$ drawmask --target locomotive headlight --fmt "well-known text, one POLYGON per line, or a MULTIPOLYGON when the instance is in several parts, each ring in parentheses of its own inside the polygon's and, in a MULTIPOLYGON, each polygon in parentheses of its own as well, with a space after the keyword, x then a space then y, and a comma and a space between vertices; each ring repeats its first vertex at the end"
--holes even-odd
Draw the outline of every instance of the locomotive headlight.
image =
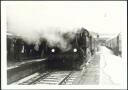
POLYGON ((55 49, 51 49, 51 52, 55 52, 55 49))
POLYGON ((74 47, 73 52, 77 52, 77 49, 75 48, 74 47))

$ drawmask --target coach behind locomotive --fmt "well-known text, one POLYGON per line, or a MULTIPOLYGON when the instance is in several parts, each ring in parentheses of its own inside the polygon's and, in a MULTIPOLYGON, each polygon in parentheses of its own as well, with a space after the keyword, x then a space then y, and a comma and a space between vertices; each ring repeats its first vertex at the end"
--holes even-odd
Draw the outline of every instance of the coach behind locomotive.
POLYGON ((112 38, 107 40, 106 43, 106 47, 107 47, 113 51, 115 55, 120 55, 120 57, 122 52, 121 49, 121 45, 122 47, 121 42, 121 33, 118 34, 118 35, 112 38))

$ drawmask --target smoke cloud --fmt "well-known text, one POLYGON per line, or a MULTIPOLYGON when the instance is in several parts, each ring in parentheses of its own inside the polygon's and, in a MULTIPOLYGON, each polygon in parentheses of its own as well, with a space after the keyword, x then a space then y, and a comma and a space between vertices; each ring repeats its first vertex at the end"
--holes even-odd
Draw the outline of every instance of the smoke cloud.
MULTIPOLYGON (((79 29, 78 28, 74 28, 75 25, 66 25, 66 27, 63 27, 64 22, 60 21, 62 20, 57 19, 57 13, 56 16, 53 12, 49 12, 49 10, 44 10, 44 12, 39 12, 41 8, 36 7, 34 8, 29 6, 25 6, 25 8, 21 7, 23 6, 19 6, 15 5, 17 6, 9 6, 7 9, 7 31, 14 34, 15 35, 20 36, 23 40, 29 44, 36 44, 35 49, 38 50, 38 45, 42 44, 41 43, 41 39, 43 39, 47 40, 49 46, 51 47, 56 46, 60 48, 61 50, 65 51, 70 49, 71 47, 71 46, 68 41, 74 38, 75 35, 79 29), (63 35, 66 33, 68 33, 68 38, 67 40, 63 38, 63 35), (61 24, 61 25, 59 24, 60 22, 61 24), (49 16, 46 16, 47 15, 49 16)), ((60 19, 61 15, 61 13, 59 16, 60 19)))

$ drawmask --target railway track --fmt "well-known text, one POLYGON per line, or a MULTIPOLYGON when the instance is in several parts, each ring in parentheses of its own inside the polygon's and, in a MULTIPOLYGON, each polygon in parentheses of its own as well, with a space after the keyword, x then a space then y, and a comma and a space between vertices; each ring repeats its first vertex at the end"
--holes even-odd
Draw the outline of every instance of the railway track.
POLYGON ((32 77, 27 80, 23 81, 22 79, 22 81, 18 83, 18 82, 14 84, 23 85, 41 85, 39 84, 44 85, 72 85, 73 81, 77 78, 80 73, 80 71, 49 71, 47 72, 38 74, 32 77))

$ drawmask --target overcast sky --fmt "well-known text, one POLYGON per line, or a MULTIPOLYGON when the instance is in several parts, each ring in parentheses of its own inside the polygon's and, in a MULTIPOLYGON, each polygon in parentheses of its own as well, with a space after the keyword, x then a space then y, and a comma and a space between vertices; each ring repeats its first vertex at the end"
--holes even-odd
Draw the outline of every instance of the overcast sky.
POLYGON ((84 27, 89 30, 92 31, 100 33, 118 33, 122 31, 124 26, 124 22, 126 17, 126 2, 120 1, 101 1, 103 2, 97 1, 88 1, 80 2, 74 1, 68 2, 64 1, 59 2, 55 1, 51 2, 45 1, 39 2, 41 1, 34 2, 36 1, 29 2, 24 1, 26 2, 21 1, 23 2, 8 2, 7 5, 7 13, 8 27, 8 31, 20 32, 22 29, 22 32, 26 31, 24 32, 43 30, 43 28, 52 27, 69 28, 80 27, 84 27))

